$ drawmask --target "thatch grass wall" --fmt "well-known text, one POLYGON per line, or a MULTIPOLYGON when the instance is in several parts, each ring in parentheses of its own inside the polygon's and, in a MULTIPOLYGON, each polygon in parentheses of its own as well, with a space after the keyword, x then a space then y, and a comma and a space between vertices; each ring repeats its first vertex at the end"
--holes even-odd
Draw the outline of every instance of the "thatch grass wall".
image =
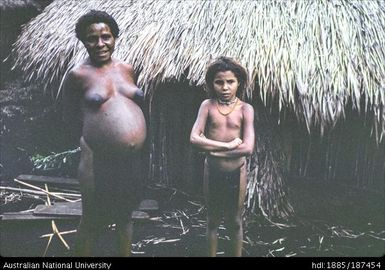
POLYGON ((325 183, 337 182, 363 188, 380 189, 384 189, 385 155, 385 142, 377 143, 370 128, 368 121, 370 114, 366 116, 358 114, 358 112, 350 109, 346 109, 346 118, 342 121, 337 122, 333 129, 329 130, 322 136, 316 131, 309 134, 304 126, 292 119, 280 126, 280 132, 286 134, 285 141, 288 145, 286 153, 290 160, 288 164, 289 170, 292 177, 296 177, 305 178, 309 181, 325 181, 325 183))

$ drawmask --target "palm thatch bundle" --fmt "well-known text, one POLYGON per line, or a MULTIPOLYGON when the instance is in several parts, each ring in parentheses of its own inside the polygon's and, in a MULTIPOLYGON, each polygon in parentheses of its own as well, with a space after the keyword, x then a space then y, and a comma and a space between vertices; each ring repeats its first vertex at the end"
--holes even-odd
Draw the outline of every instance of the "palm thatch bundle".
POLYGON ((45 8, 44 12, 26 25, 14 46, 15 65, 22 68, 28 81, 41 81, 47 89, 56 88, 67 70, 86 56, 86 51, 74 35, 74 24, 81 15, 92 9, 103 9, 115 17, 121 29, 121 35, 117 42, 115 56, 133 64, 140 73, 138 83, 150 97, 160 83, 186 78, 192 86, 203 86, 206 66, 215 57, 225 55, 237 58, 249 71, 250 80, 254 83, 247 93, 248 98, 258 96, 266 107, 280 112, 293 111, 300 122, 304 122, 309 132, 314 127, 319 127, 322 133, 344 117, 346 107, 352 107, 356 110, 373 114, 371 127, 378 143, 383 139, 385 132, 385 30, 385 2, 380 0, 374 1, 301 1, 211 1, 207 0, 189 1, 161 0, 137 1, 63 1, 57 0, 45 8))

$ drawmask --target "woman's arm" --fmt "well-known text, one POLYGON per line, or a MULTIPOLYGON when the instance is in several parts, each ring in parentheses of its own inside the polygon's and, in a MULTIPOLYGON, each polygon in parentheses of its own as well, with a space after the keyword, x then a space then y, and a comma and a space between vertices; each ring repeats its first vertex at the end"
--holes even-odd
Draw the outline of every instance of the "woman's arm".
POLYGON ((63 106, 62 113, 63 120, 66 125, 68 130, 70 130, 70 136, 72 136, 77 140, 81 137, 82 119, 82 115, 80 105, 82 97, 81 94, 81 90, 77 82, 78 78, 73 71, 70 71, 65 78, 62 91, 63 91, 63 106))
POLYGON ((237 147, 242 143, 241 139, 237 138, 232 141, 228 142, 223 142, 209 139, 204 136, 204 131, 208 117, 209 106, 210 104, 210 100, 206 100, 202 102, 199 110, 197 118, 193 126, 190 136, 190 142, 195 146, 202 150, 209 151, 221 151, 233 149, 237 147))
POLYGON ((243 142, 239 146, 234 149, 226 151, 209 151, 209 155, 217 157, 231 158, 236 157, 248 156, 252 154, 254 150, 255 139, 254 122, 254 111, 253 107, 249 104, 245 103, 243 107, 243 142))

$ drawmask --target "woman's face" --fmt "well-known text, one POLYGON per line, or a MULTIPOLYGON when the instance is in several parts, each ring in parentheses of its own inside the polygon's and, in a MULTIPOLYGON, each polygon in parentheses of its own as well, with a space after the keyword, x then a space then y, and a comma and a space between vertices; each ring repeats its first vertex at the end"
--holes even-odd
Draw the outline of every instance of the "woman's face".
POLYGON ((107 62, 111 60, 111 57, 115 47, 115 39, 108 25, 104 23, 94 23, 87 27, 85 37, 83 43, 87 50, 90 58, 93 63, 98 64, 102 64, 107 62))

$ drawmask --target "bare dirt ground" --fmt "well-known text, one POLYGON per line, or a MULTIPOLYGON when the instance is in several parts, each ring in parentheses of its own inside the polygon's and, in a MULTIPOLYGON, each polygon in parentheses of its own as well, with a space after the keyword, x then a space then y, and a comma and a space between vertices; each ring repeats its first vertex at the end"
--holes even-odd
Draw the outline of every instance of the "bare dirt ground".
MULTIPOLYGON (((285 223, 272 223, 257 213, 245 219, 244 246, 243 257, 376 257, 385 255, 385 231, 383 193, 372 191, 365 192, 341 186, 325 187, 325 183, 311 183, 292 181, 291 190, 292 202, 296 210, 296 217, 285 223)), ((160 205, 159 211, 151 214, 150 221, 136 221, 134 239, 132 246, 134 257, 205 257, 205 208, 200 198, 194 198, 175 190, 160 188, 150 188, 150 197, 157 200, 160 205)), ((1 221, 1 255, 12 257, 71 257, 71 248, 69 251, 58 237, 54 236, 48 246, 48 236, 43 236, 52 233, 51 221, 15 221, 9 222, 1 221)), ((44 202, 41 199, 20 194, 1 192, 1 212, 30 209, 44 202)), ((60 232, 70 232, 62 236, 70 247, 73 247, 78 219, 55 221, 60 232)), ((114 226, 111 226, 99 242, 100 256, 115 256, 111 248, 114 238, 114 226)), ((225 227, 220 226, 218 257, 226 257, 226 247, 228 239, 225 227)))

